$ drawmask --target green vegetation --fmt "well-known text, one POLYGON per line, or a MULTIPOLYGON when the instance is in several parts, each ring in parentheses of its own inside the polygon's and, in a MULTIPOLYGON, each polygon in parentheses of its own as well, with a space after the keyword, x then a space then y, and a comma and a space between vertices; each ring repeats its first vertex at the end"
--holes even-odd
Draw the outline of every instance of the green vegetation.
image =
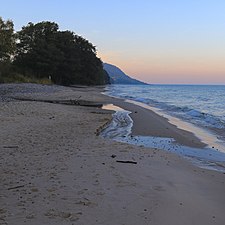
POLYGON ((15 43, 14 27, 13 22, 9 20, 5 21, 4 22, 0 16, 0 82, 9 74, 11 73, 11 57, 14 53, 15 49, 15 43))
POLYGON ((58 23, 50 22, 41 22, 36 24, 30 23, 22 28, 19 32, 15 33, 13 27, 13 22, 8 20, 4 22, 0 17, 0 82, 45 82, 49 80, 56 84, 65 85, 79 84, 90 85, 97 85, 106 84, 110 82, 107 72, 103 70, 102 61, 98 58, 95 46, 87 40, 82 37, 77 35, 70 31, 59 31, 58 23))
POLYGON ((28 83, 45 84, 53 84, 51 80, 45 78, 39 79, 32 77, 27 77, 23 75, 14 73, 10 73, 10 75, 0 76, 0 83, 28 83))

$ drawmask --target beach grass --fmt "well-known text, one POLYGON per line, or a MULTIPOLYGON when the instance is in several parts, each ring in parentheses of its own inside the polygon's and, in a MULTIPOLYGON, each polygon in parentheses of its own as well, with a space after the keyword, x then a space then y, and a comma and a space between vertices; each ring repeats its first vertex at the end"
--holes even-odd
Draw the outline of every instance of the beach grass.
POLYGON ((50 79, 44 78, 40 78, 40 79, 32 77, 25 76, 17 73, 12 73, 12 74, 5 76, 7 75, 4 75, 0 76, 0 83, 27 83, 44 84, 52 84, 52 81, 50 79))

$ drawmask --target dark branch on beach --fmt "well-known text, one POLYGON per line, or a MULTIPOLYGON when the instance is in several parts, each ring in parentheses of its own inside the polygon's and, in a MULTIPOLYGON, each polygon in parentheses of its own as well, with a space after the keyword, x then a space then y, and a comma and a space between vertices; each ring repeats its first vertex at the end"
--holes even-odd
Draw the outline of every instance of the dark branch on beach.
POLYGON ((26 185, 21 185, 13 187, 7 189, 7 190, 11 190, 21 188, 25 186, 26 185))
POLYGON ((18 146, 3 146, 3 148, 8 148, 12 149, 19 148, 18 146))
POLYGON ((116 162, 120 163, 124 163, 137 164, 137 162, 135 161, 127 161, 117 160, 116 162))
POLYGON ((103 106, 103 104, 89 101, 83 100, 79 100, 79 99, 81 96, 77 99, 75 100, 45 100, 37 99, 21 98, 13 98, 13 99, 21 101, 29 101, 40 102, 56 104, 71 105, 83 106, 90 107, 97 107, 99 108, 103 106))

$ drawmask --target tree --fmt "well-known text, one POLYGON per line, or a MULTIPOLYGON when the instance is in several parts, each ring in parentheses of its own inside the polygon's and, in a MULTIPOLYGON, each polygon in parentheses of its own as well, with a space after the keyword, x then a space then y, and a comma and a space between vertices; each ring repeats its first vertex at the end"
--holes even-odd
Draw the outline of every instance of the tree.
POLYGON ((52 69, 51 65, 55 57, 58 53, 54 47, 54 36, 57 32, 59 26, 55 23, 49 22, 43 22, 35 24, 29 22, 27 26, 22 27, 22 30, 17 33, 18 40, 16 54, 14 64, 18 66, 21 72, 27 75, 31 75, 40 78, 47 77, 52 74, 52 69))
POLYGON ((15 42, 14 29, 14 25, 12 21, 8 20, 4 21, 0 16, 0 81, 1 83, 3 79, 4 81, 4 77, 8 77, 11 72, 11 59, 15 50, 15 42))
POLYGON ((87 85, 104 84, 106 80, 101 60, 96 56, 97 52, 95 46, 87 40, 82 37, 77 35, 70 31, 59 31, 57 23, 47 22, 41 22, 36 24, 30 23, 22 28, 23 29, 17 33, 18 41, 16 54, 14 64, 19 68, 22 73, 40 78, 47 78, 51 76, 54 83, 67 85, 74 84, 85 84, 87 85))
POLYGON ((4 21, 0 16, 0 62, 4 62, 9 61, 12 54, 14 53, 15 49, 15 42, 14 29, 14 25, 12 21, 8 20, 4 21))

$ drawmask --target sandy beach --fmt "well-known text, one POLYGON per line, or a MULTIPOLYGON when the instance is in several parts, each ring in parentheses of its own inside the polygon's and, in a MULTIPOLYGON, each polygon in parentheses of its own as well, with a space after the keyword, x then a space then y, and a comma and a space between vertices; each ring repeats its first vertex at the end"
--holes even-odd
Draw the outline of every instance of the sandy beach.
POLYGON ((33 225, 61 225, 65 224, 84 225, 170 225, 178 224, 187 225, 207 225, 212 224, 225 225, 225 177, 224 173, 199 168, 177 155, 162 150, 139 147, 102 138, 97 135, 103 126, 111 120, 112 112, 96 107, 60 104, 36 101, 22 101, 17 98, 41 100, 77 100, 95 104, 100 103, 104 104, 112 103, 132 112, 131 116, 134 122, 133 134, 152 135, 164 137, 173 137, 178 142, 185 145, 200 147, 205 145, 199 139, 189 132, 181 130, 153 112, 135 105, 102 95, 103 87, 67 87, 24 84, 16 85, 0 85, 0 149, 1 153, 0 164, 0 225, 20 225, 24 224, 33 225), (135 164, 117 162, 123 160, 137 162, 135 164))

